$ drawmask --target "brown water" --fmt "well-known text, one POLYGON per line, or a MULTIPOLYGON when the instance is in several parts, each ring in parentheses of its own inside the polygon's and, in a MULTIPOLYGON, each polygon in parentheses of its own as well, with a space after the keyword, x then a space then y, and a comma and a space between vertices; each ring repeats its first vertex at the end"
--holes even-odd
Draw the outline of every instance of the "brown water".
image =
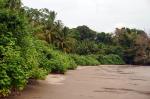
POLYGON ((54 83, 50 83, 47 81, 40 81, 37 83, 33 85, 28 85, 28 86, 23 92, 20 96, 15 96, 8 98, 11 99, 150 99, 150 67, 138 66, 140 67, 126 66, 114 66, 110 65, 112 66, 107 66, 89 67, 81 69, 78 69, 74 71, 70 71, 66 74, 65 78, 67 78, 65 80, 55 84, 54 83))

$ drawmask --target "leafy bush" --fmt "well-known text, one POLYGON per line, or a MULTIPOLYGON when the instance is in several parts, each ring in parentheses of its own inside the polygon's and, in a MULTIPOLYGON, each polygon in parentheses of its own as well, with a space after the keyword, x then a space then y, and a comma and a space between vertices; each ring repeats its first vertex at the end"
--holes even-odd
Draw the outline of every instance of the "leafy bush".
POLYGON ((31 40, 29 41, 29 39, 26 39, 27 40, 30 42, 27 45, 29 46, 24 46, 24 48, 20 47, 15 44, 15 40, 9 34, 8 38, 5 34, 5 38, 2 38, 0 41, 7 41, 7 43, 3 43, 3 45, 0 45, 0 94, 4 95, 2 96, 7 96, 11 91, 12 89, 23 90, 28 81, 29 78, 43 79, 45 77, 46 73, 46 71, 42 69, 39 68, 37 56, 38 54, 35 48, 33 47, 31 47, 33 43, 32 42, 32 38, 30 38, 31 40))
POLYGON ((46 73, 50 73, 51 71, 51 65, 50 67, 51 63, 50 65, 50 60, 52 56, 51 55, 51 50, 49 49, 53 49, 49 46, 48 45, 46 42, 36 39, 34 39, 34 43, 36 50, 38 53, 37 57, 38 59, 39 67, 44 69, 48 72, 46 73))
POLYGON ((71 61, 68 55, 58 51, 55 51, 51 50, 51 52, 52 58, 50 64, 51 62, 52 69, 51 67, 52 71, 52 72, 57 73, 64 73, 69 69, 75 69, 77 65, 75 63, 72 59, 71 61))
POLYGON ((71 55, 67 55, 69 62, 69 67, 68 68, 69 70, 73 70, 77 68, 77 64, 76 63, 72 57, 69 56, 71 55))
POLYGON ((0 72, 1 70, 0 75, 0 91, 3 96, 5 96, 9 94, 12 88, 17 88, 18 90, 22 90, 26 84, 27 82, 28 75, 26 71, 25 72, 25 68, 22 65, 23 58, 20 57, 20 51, 17 51, 11 47, 2 47, 4 48, 3 57, 0 62, 0 72))
POLYGON ((96 58, 89 55, 87 56, 74 55, 70 55, 74 60, 75 61, 77 65, 87 66, 94 65, 99 65, 100 64, 96 59, 96 58))
POLYGON ((45 77, 46 73, 46 72, 44 69, 40 68, 39 67, 38 53, 36 49, 34 44, 32 35, 30 33, 27 28, 26 20, 25 19, 22 15, 17 12, 13 11, 12 13, 10 10, 0 10, 0 33, 0 96, 6 96, 10 94, 12 89, 19 90, 23 90, 28 81, 29 78, 39 78, 43 79, 45 77), (36 73, 39 72, 41 73, 36 73))
POLYGON ((118 65, 125 64, 125 63, 122 58, 117 55, 111 54, 109 55, 99 55, 97 59, 101 64, 108 64, 106 65, 110 64, 113 65, 111 64, 118 65))
POLYGON ((53 73, 64 73, 69 69, 75 69, 77 66, 74 60, 68 55, 64 53, 53 49, 53 47, 48 45, 46 42, 39 40, 35 40, 36 42, 35 41, 36 48, 38 52, 39 56, 38 54, 39 60, 39 64, 41 68, 46 69, 48 73, 52 72, 53 73))
POLYGON ((41 68, 35 68, 32 73, 34 74, 32 75, 34 79, 39 79, 43 80, 47 77, 45 76, 48 75, 48 73, 45 69, 41 68))

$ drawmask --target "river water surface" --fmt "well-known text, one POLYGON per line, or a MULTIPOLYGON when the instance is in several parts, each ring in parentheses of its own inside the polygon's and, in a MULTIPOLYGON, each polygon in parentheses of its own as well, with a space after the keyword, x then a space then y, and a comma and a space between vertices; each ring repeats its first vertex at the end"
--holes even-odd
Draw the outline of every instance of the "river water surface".
POLYGON ((142 66, 132 66, 122 65, 124 66, 108 65, 110 66, 102 65, 104 66, 100 66, 92 67, 93 66, 87 67, 81 67, 76 70, 72 71, 69 71, 65 76, 59 75, 49 75, 46 80, 42 81, 38 81, 37 83, 30 85, 28 85, 26 89, 18 96, 13 96, 8 99, 150 99, 150 67, 142 66))

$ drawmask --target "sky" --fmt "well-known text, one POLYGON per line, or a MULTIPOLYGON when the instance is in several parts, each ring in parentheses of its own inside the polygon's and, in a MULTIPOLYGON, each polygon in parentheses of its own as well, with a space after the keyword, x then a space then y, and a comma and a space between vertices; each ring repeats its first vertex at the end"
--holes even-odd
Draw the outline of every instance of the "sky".
POLYGON ((150 33, 150 0, 22 0, 23 4, 26 6, 34 8, 39 8, 37 9, 43 8, 47 8, 56 12, 57 12, 57 19, 62 21, 64 24, 65 25, 71 28, 73 28, 82 25, 86 25, 93 29, 94 30, 100 32, 104 31, 105 32, 112 32, 114 31, 116 27, 123 27, 136 28, 144 30, 150 33))

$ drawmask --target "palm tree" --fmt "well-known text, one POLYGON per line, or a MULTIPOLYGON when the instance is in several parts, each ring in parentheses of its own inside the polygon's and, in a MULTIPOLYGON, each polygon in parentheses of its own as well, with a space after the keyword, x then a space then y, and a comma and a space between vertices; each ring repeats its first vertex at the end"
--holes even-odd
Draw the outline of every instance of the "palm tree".
POLYGON ((44 17, 40 20, 42 20, 43 27, 43 31, 47 42, 49 43, 53 43, 54 35, 56 31, 56 27, 55 23, 56 13, 54 11, 50 11, 47 9, 41 9, 41 10, 43 13, 42 17, 44 17))
POLYGON ((71 52, 75 44, 76 40, 70 36, 69 28, 65 27, 61 30, 63 31, 59 31, 55 37, 56 37, 55 44, 57 47, 65 52, 69 52, 67 53, 71 52))

